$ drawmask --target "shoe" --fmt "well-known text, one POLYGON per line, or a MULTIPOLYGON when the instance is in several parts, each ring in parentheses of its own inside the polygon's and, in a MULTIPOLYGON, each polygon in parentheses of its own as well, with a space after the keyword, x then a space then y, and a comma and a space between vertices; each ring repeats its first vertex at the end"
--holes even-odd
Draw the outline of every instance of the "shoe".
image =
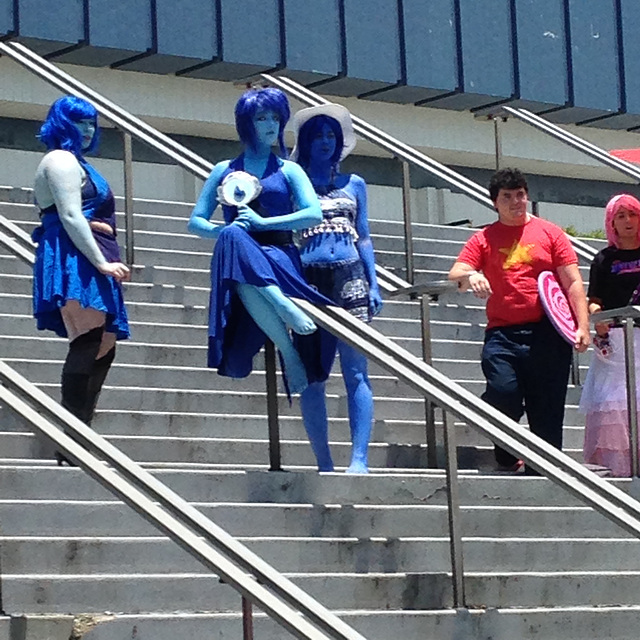
POLYGON ((57 451, 56 451, 54 455, 58 466, 62 466, 65 464, 71 467, 77 467, 77 465, 71 461, 65 456, 61 453, 57 451))
POLYGON ((502 465, 498 464, 496 470, 501 472, 518 474, 516 473, 522 473, 524 469, 524 462, 522 459, 518 459, 514 464, 508 466, 506 465, 502 465))

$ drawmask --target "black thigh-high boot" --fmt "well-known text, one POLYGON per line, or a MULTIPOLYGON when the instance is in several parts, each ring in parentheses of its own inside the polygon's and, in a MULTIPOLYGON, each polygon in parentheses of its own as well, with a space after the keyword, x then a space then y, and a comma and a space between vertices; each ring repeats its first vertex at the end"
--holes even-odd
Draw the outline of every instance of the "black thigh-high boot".
POLYGON ((92 373, 90 377, 87 396, 87 403, 85 407, 86 424, 91 425, 94 415, 101 390, 110 368, 115 358, 116 349, 115 344, 105 355, 100 358, 95 360, 92 373))
MULTIPOLYGON (((104 331, 103 326, 91 330, 75 338, 70 344, 68 353, 62 370, 61 389, 61 405, 86 424, 90 379, 94 368, 96 357, 99 351, 104 331)), ((55 456, 60 465, 63 461, 71 464, 58 451, 55 456)))

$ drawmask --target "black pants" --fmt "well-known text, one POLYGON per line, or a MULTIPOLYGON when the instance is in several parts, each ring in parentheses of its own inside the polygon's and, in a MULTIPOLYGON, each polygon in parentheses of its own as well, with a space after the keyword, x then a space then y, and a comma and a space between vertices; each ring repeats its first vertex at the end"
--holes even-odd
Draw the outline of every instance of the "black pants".
MULTIPOLYGON (((565 404, 572 348, 556 331, 545 317, 541 322, 503 327, 498 327, 487 330, 482 355, 482 367, 487 383, 482 399, 514 420, 518 422, 526 410, 531 431, 558 449, 562 449, 563 428, 565 404)), ((496 445, 495 450, 496 461, 501 465, 510 466, 516 462, 517 458, 496 445)))

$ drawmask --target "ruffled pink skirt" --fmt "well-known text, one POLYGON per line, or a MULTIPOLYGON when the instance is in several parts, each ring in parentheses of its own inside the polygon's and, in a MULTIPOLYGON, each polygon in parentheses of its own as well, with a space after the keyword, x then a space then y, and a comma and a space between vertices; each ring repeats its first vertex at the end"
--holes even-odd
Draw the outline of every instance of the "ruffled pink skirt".
MULTIPOLYGON (((623 329, 612 329, 609 334, 613 351, 606 359, 593 352, 588 374, 584 385, 580 405, 581 411, 586 414, 583 455, 584 461, 591 464, 601 465, 610 469, 613 476, 620 477, 630 477, 630 445, 626 391, 626 384, 623 340, 623 329)), ((640 384, 640 330, 635 328, 636 370, 636 380, 640 384)))

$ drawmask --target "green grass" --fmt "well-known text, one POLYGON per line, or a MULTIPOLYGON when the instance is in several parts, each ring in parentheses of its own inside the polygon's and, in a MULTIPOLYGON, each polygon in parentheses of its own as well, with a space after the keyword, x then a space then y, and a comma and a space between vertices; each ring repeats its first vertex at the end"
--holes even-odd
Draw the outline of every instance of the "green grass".
POLYGON ((565 232, 569 235, 575 237, 590 238, 606 240, 606 235, 603 229, 598 229, 586 232, 582 231, 578 232, 573 225, 571 225, 564 228, 565 232))

